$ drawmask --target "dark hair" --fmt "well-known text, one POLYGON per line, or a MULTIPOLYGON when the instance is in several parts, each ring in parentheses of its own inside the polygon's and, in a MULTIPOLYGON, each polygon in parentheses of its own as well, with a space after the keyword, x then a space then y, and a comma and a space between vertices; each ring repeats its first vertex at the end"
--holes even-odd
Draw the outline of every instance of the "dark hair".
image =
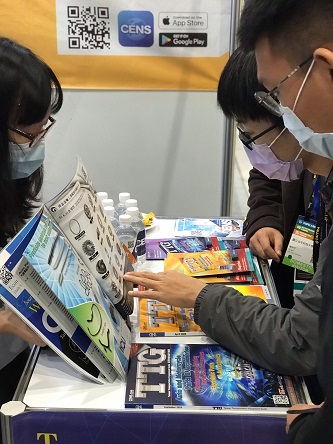
POLYGON ((0 181, 0 246, 5 245, 7 237, 14 235, 18 227, 30 216, 40 193, 43 180, 43 167, 41 167, 30 176, 24 179, 12 180, 11 171, 8 127, 27 126, 42 121, 48 112, 57 113, 62 106, 63 96, 60 84, 56 76, 49 66, 27 48, 7 38, 0 37, 0 181))
POLYGON ((274 115, 267 110, 255 100, 254 93, 260 90, 267 91, 262 84, 258 82, 255 56, 253 51, 245 51, 242 47, 238 47, 231 55, 224 68, 220 77, 217 94, 217 100, 224 114, 228 117, 235 117, 237 121, 243 122, 250 119, 254 121, 263 120, 273 123, 279 123, 283 126, 283 119, 274 115))
POLYGON ((239 44, 250 50, 254 49, 258 39, 264 36, 268 38, 271 46, 280 54, 284 54, 287 60, 293 63, 299 64, 313 53, 315 49, 321 46, 333 41, 333 2, 329 0, 247 0, 242 13, 238 33, 239 44))

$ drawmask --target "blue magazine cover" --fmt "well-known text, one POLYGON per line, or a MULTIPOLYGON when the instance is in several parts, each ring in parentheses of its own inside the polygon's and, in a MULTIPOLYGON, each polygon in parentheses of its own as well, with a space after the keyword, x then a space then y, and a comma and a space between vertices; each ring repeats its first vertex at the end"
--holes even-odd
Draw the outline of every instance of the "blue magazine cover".
POLYGON ((222 410, 224 409, 265 410, 273 408, 277 412, 285 412, 293 403, 304 402, 304 394, 300 382, 294 378, 279 375, 255 365, 247 360, 218 345, 202 344, 136 344, 137 348, 131 359, 127 380, 125 407, 130 408, 187 408, 198 409, 209 408, 222 410))
POLYGON ((189 236, 202 236, 206 237, 213 236, 235 239, 245 238, 242 233, 243 227, 243 219, 233 219, 220 217, 222 218, 203 219, 195 218, 180 218, 175 221, 175 235, 184 237, 189 236))

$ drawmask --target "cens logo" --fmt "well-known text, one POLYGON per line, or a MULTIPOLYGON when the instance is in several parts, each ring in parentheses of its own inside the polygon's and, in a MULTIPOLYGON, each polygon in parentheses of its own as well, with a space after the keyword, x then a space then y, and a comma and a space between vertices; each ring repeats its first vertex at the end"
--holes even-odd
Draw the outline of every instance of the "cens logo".
POLYGON ((154 15, 149 11, 121 11, 118 15, 118 36, 120 45, 128 47, 149 47, 153 45, 154 41, 154 15))

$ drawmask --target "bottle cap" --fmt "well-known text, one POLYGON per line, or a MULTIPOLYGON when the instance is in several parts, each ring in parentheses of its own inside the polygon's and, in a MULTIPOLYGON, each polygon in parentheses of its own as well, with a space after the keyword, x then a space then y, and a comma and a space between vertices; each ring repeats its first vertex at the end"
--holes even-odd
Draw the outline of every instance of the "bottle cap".
POLYGON ((130 193, 126 192, 122 192, 120 193, 119 194, 119 202, 124 204, 128 198, 129 200, 130 198, 130 193))
POLYGON ((129 207, 126 209, 126 213, 132 217, 138 217, 139 213, 139 211, 138 207, 136 207, 132 206, 134 207, 129 207))
POLYGON ((119 224, 122 225, 130 225, 131 223, 131 219, 133 218, 129 215, 127 214, 123 214, 119 216, 119 224))
POLYGON ((107 199, 108 197, 108 193, 103 191, 99 192, 97 192, 96 195, 97 195, 99 200, 102 201, 103 199, 107 199))
POLYGON ((125 203, 126 207, 126 208, 133 207, 138 207, 138 204, 136 199, 127 199, 125 203))
POLYGON ((112 207, 114 206, 114 202, 113 199, 109 198, 105 198, 107 199, 103 199, 102 202, 101 201, 103 207, 109 206, 112 207))
POLYGON ((114 216, 114 207, 112 206, 105 206, 104 209, 105 213, 109 216, 114 216))

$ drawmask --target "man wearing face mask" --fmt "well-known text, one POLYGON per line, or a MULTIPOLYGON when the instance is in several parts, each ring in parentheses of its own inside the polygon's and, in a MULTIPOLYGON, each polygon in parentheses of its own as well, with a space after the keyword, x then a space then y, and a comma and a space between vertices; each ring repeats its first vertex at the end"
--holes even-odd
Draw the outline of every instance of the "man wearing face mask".
MULTIPOLYGON (((328 245, 324 242, 320 249, 320 255, 316 273, 300 295, 295 295, 295 304, 292 310, 265 303, 256 297, 244 297, 236 290, 221 284, 206 285, 195 279, 176 272, 151 273, 147 272, 135 272, 125 274, 124 279, 143 286, 148 290, 132 293, 136 297, 153 298, 162 302, 181 307, 194 307, 194 318, 206 334, 222 345, 259 365, 276 372, 297 375, 308 375, 315 374, 317 370, 318 334, 318 321, 322 299, 320 289, 322 266, 322 259, 328 254, 328 245)), ((300 150, 300 146, 286 130, 273 145, 272 143, 282 130, 273 131, 278 128, 271 128, 267 133, 268 139, 258 140, 258 144, 266 141, 275 155, 291 173, 293 163, 298 156, 302 159, 303 167, 315 173, 327 175, 333 164, 331 160, 300 150), (277 142, 284 139, 285 148, 277 142)), ((246 85, 244 83, 244 100, 247 100, 246 85)), ((297 167, 296 176, 302 168, 297 167)), ((252 93, 252 104, 255 99, 252 93)), ((255 131, 258 135, 262 130, 255 131)))
MULTIPOLYGON (((272 259, 271 270, 282 307, 293 308, 294 280, 295 269, 282 263, 282 259, 284 255, 299 214, 317 221, 319 214, 319 189, 324 180, 321 176, 314 175, 306 169, 309 163, 308 155, 303 153, 304 161, 301 155, 302 149, 286 132, 282 118, 272 114, 254 100, 254 93, 264 87, 257 81, 255 54, 244 51, 240 46, 231 55, 220 77, 217 96, 219 105, 227 117, 236 119, 239 137, 244 146, 244 150, 254 168, 250 171, 249 182, 249 197, 248 202, 249 210, 243 227, 247 242, 252 252, 263 259, 272 259)), ((306 279, 310 280, 312 276, 308 275, 306 279)), ((297 276, 301 274, 297 270, 297 276)))
MULTIPOLYGON (((243 12, 239 32, 240 41, 250 50, 255 50, 259 77, 269 92, 258 91, 256 95, 258 102, 277 115, 282 116, 286 126, 304 148, 309 152, 333 158, 333 84, 332 80, 333 64, 333 2, 321 0, 312 1, 282 0, 278 2, 271 2, 267 0, 249 0, 243 12), (276 105, 274 97, 278 97, 280 105, 276 105)), ((320 382, 326 396, 324 404, 314 412, 294 407, 288 416, 289 438, 289 443, 333 443, 333 385, 332 381, 333 365, 333 285, 332 281, 333 243, 333 230, 330 231, 327 241, 331 247, 324 266, 321 286, 323 294, 320 323, 320 343, 318 373, 320 382)), ((332 170, 322 191, 327 212, 332 210, 333 205, 332 170)))
MULTIPOLYGON (((44 137, 55 122, 51 114, 57 113, 61 109, 63 99, 61 85, 53 72, 47 65, 28 49, 7 38, 0 37, 0 159, 0 250, 15 235, 37 207, 43 180, 43 165, 45 154, 44 137)), ((41 339, 18 317, 0 302, 0 405, 11 400, 25 365, 30 350, 28 344, 45 345, 41 339)))

